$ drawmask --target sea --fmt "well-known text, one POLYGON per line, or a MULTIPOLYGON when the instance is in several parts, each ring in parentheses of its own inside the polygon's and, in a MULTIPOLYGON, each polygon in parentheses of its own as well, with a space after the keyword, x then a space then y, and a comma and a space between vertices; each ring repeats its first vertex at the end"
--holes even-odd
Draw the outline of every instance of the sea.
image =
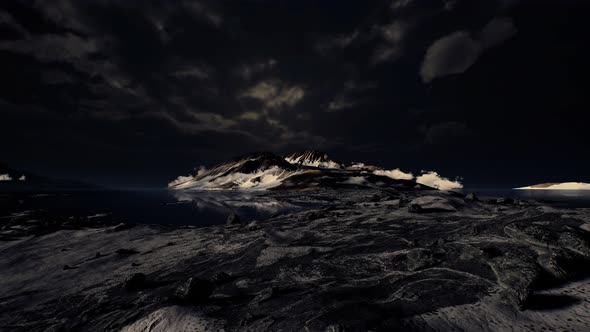
MULTIPOLYGON (((237 213, 244 222, 261 221, 275 215, 309 208, 310 204, 300 204, 282 201, 261 191, 248 192, 240 191, 206 191, 186 192, 163 189, 145 189, 143 190, 97 190, 85 191, 29 193, 0 193, 0 218, 10 218, 10 216, 28 211, 41 211, 49 218, 57 218, 107 216, 128 223, 205 226, 224 224, 230 214, 237 213)), ((463 190, 464 195, 473 191, 480 199, 503 197, 525 200, 532 200, 558 207, 569 208, 590 208, 590 191, 556 190, 520 190, 477 188, 463 190)))

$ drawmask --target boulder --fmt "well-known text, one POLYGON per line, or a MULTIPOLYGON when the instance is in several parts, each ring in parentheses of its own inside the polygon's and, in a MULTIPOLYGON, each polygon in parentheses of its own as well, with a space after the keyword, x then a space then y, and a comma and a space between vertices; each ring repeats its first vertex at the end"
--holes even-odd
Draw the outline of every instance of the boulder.
POLYGON ((465 200, 474 201, 479 201, 479 200, 478 196, 474 193, 469 193, 465 196, 465 200))
POLYGON ((532 291, 532 286, 541 274, 541 270, 535 262, 524 258, 513 256, 499 256, 490 261, 489 264, 496 276, 498 283, 504 290, 502 295, 507 302, 521 311, 524 307, 526 302, 532 291))

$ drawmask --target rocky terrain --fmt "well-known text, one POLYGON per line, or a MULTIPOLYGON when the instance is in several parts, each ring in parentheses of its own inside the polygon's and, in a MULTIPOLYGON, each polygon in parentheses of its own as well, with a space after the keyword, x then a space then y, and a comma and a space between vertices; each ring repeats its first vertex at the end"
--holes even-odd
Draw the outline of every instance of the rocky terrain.
POLYGON ((68 223, 59 220, 39 222, 44 216, 13 215, 2 219, 2 236, 0 240, 0 330, 10 331, 393 331, 586 331, 590 323, 590 263, 590 211, 586 209, 560 209, 535 203, 508 199, 479 199, 475 196, 426 190, 399 189, 269 191, 264 194, 288 203, 312 203, 310 209, 276 216, 264 221, 242 222, 238 215, 230 215, 227 224, 202 228, 116 224, 106 217, 94 224, 88 220, 68 223))

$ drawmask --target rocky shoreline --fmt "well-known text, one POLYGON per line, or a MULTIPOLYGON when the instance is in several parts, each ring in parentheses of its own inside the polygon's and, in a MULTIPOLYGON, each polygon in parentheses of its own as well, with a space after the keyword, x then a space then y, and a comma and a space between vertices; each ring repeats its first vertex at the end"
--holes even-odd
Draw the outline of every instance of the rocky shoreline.
POLYGON ((535 203, 508 199, 480 200, 476 196, 427 191, 363 190, 317 190, 310 192, 279 191, 267 193, 285 202, 307 200, 322 204, 304 211, 276 216, 266 221, 241 223, 235 216, 230 224, 200 228, 119 224, 105 216, 68 222, 46 220, 33 214, 24 214, 4 221, 0 241, 0 326, 7 331, 309 331, 387 331, 399 329, 411 331, 458 330, 583 331, 590 323, 590 270, 590 209, 560 209, 535 203))

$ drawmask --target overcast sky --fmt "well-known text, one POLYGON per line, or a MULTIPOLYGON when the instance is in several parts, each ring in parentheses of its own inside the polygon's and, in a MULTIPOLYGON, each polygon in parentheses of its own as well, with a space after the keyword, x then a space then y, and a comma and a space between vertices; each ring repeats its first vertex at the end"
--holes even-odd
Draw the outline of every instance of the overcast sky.
POLYGON ((341 161, 360 161, 417 173, 431 169, 451 178, 461 175, 466 186, 515 186, 548 181, 590 181, 589 78, 588 16, 590 12, 588 1, 497 0, 297 1, 274 0, 264 1, 115 1, 99 0, 17 1, 0 1, 0 159, 13 167, 44 174, 123 186, 159 186, 198 167, 253 151, 289 152, 304 149, 320 149, 341 161))

